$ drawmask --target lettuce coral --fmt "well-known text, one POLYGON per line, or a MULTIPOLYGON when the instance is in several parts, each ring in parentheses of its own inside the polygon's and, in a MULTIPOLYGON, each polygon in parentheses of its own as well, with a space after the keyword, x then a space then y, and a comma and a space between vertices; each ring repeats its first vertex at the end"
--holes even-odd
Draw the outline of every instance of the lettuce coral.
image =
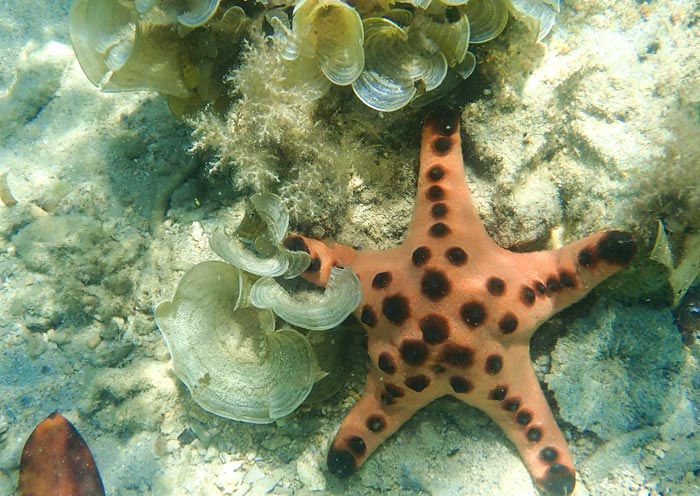
POLYGON ((559 0, 411 0, 406 5, 388 1, 301 0, 297 1, 241 3, 217 0, 186 2, 175 0, 149 0, 127 3, 110 0, 76 0, 71 13, 71 38, 78 59, 89 80, 106 91, 153 90, 168 95, 173 113, 184 114, 207 104, 222 105, 227 96, 221 84, 222 75, 237 65, 240 42, 265 24, 271 26, 282 56, 289 64, 286 78, 305 89, 308 98, 320 98, 332 85, 351 86, 359 99, 374 110, 395 111, 416 100, 421 105, 443 96, 462 79, 469 78, 475 66, 475 58, 468 51, 468 43, 482 43, 498 36, 504 29, 510 13, 530 26, 540 41, 551 29, 559 9, 559 0), (287 7, 292 3, 294 7, 290 17, 287 7))

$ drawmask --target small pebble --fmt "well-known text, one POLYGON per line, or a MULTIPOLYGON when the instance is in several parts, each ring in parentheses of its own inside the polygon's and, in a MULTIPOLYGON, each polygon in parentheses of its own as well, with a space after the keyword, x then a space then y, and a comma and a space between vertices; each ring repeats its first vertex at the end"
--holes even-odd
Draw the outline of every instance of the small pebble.
POLYGON ((243 479, 245 483, 250 484, 262 479, 265 477, 265 473, 256 465, 253 465, 245 474, 243 479))
POLYGON ((313 226, 310 231, 310 237, 320 240, 321 239, 325 236, 325 230, 323 227, 319 226, 313 226))
POLYGON ((269 438, 264 439, 261 444, 264 448, 268 450, 273 451, 277 450, 290 444, 292 440, 285 436, 277 435, 278 436, 273 436, 269 438))
POLYGON ((94 349, 100 344, 101 340, 101 338, 99 334, 93 334, 92 336, 87 339, 86 344, 89 349, 94 349))
POLYGON ((204 461, 209 462, 213 460, 218 457, 219 452, 215 445, 210 445, 205 452, 204 461))
POLYGON ((51 342, 61 345, 61 344, 65 344, 70 341, 70 337, 66 333, 58 332, 54 329, 49 329, 46 334, 46 337, 50 343, 51 342))
POLYGON ((204 237, 204 230, 202 226, 199 222, 193 222, 192 229, 192 238, 196 241, 201 241, 204 237))
POLYGON ((49 214, 44 210, 40 207, 32 203, 29 207, 29 212, 32 217, 36 219, 47 217, 49 214))
POLYGON ((297 473, 300 481, 309 491, 326 491, 326 480, 316 460, 313 460, 310 455, 306 455, 297 460, 296 467, 297 473))
POLYGON ((243 471, 239 470, 241 466, 242 461, 235 461, 233 462, 225 463, 222 467, 216 481, 216 486, 225 493, 230 493, 240 485, 244 476, 243 471))

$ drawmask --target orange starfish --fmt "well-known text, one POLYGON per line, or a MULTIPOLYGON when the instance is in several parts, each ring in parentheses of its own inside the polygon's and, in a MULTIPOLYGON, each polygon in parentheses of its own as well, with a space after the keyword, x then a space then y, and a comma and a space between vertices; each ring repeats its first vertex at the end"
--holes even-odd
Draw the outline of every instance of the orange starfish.
POLYGON ((291 249, 308 251, 313 260, 304 277, 320 286, 326 284, 332 266, 350 266, 362 282, 363 298, 355 314, 367 331, 367 350, 372 361, 363 394, 347 415, 332 444, 327 460, 329 471, 340 477, 350 476, 370 454, 418 410, 439 397, 449 394, 485 412, 499 425, 515 445, 537 485, 548 493, 562 495, 572 493, 576 481, 572 458, 532 368, 529 353, 529 340, 540 324, 559 311, 584 297, 594 286, 626 265, 638 250, 630 234, 614 230, 593 235, 556 250, 517 254, 500 247, 488 236, 472 202, 465 178, 458 118, 454 113, 441 113, 428 118, 423 128, 416 208, 403 245, 386 251, 358 251, 343 245, 328 246, 319 241, 291 235, 284 243, 291 249))

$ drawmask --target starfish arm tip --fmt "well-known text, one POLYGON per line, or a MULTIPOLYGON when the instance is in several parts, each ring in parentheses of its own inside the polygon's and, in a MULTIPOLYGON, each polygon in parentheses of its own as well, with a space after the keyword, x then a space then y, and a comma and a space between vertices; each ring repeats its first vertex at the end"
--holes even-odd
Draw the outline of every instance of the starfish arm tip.
POLYGON ((351 247, 340 244, 329 246, 321 241, 294 234, 291 234, 283 241, 283 245, 290 251, 302 251, 308 253, 311 258, 311 262, 302 275, 307 281, 320 286, 325 286, 330 278, 331 268, 335 266, 340 267, 345 267, 351 264, 356 254, 355 250, 351 247))

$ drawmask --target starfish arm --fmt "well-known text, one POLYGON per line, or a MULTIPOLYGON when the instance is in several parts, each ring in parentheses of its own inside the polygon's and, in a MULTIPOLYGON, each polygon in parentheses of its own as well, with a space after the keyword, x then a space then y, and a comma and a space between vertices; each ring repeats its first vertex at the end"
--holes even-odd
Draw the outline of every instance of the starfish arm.
POLYGON ((470 240, 473 249, 486 252, 497 248, 496 244, 487 234, 471 196, 466 180, 459 128, 459 118, 456 113, 447 112, 434 114, 427 119, 422 130, 420 160, 415 208, 406 239, 406 244, 417 244, 426 239, 433 239, 438 242, 452 236, 470 240))
POLYGON ((612 230, 589 236, 553 252, 559 271, 558 278, 555 274, 553 279, 547 279, 546 284, 553 287, 554 292, 558 289, 569 289, 570 291, 554 297, 554 313, 581 299, 596 286, 610 276, 624 268, 637 253, 637 245, 631 235, 622 231, 612 230))
POLYGON ((523 345, 510 348, 502 370, 471 392, 453 395, 466 403, 481 409, 495 421, 514 444, 536 484, 548 494, 565 496, 572 493, 575 483, 575 472, 571 455, 561 432, 556 423, 533 370, 530 366, 522 367, 521 365, 530 361, 528 346, 523 345))
POLYGON ((357 253, 353 248, 340 244, 336 244, 329 246, 321 241, 297 235, 290 235, 284 241, 284 246, 288 249, 294 251, 304 251, 310 255, 311 259, 311 263, 302 276, 310 282, 321 286, 325 286, 330 276, 331 268, 335 266, 340 267, 345 267, 350 266, 357 253))
POLYGON ((530 330, 528 337, 532 335, 540 324, 558 312, 583 298, 597 285, 626 266, 637 252, 637 246, 633 238, 626 232, 611 230, 586 237, 556 250, 523 254, 507 252, 517 267, 522 281, 517 296, 519 305, 523 310, 524 322, 530 330))
POLYGON ((381 383, 376 374, 369 373, 363 394, 348 413, 335 436, 328 454, 327 463, 329 471, 339 477, 347 477, 353 474, 369 456, 378 447, 404 424, 414 413, 432 400, 409 391, 405 393, 401 392, 402 398, 397 400, 392 394, 392 390, 381 383))

